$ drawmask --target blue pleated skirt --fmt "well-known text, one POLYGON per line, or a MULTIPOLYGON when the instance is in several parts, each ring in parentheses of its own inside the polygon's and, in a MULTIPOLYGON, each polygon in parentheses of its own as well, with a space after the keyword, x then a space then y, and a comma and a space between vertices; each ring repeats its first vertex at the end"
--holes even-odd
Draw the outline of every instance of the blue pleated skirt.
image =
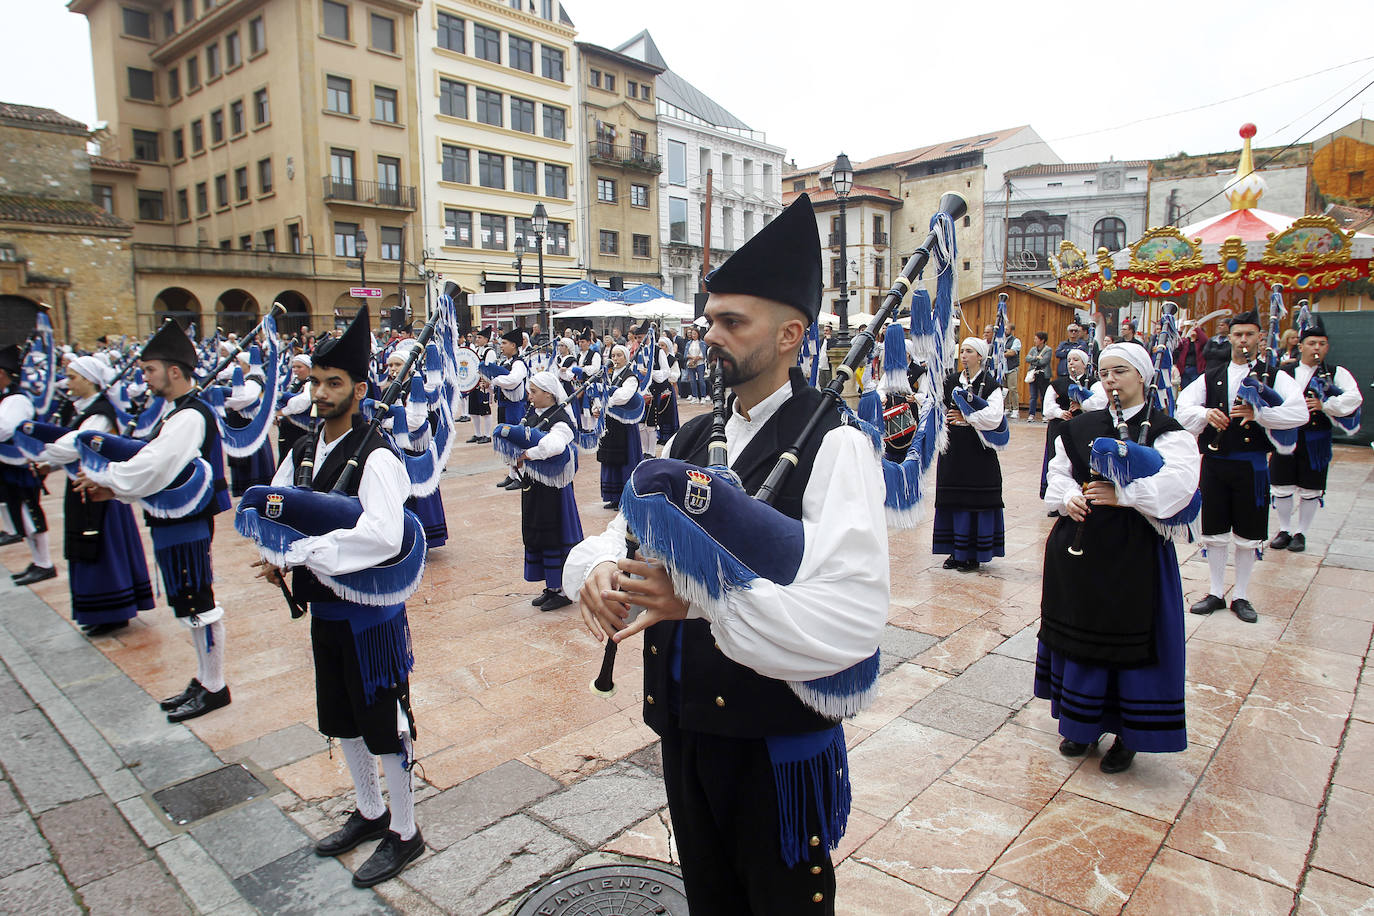
POLYGON ((557 546, 546 546, 539 548, 526 547, 524 551, 524 580, 532 582, 543 581, 548 588, 561 590, 563 566, 572 547, 583 541, 583 531, 574 495, 574 485, 570 484, 559 489, 559 503, 560 511, 559 538, 562 543, 557 546))
POLYGON ((1005 556, 1005 534, 1003 509, 964 510, 945 508, 936 508, 933 532, 933 553, 937 555, 946 554, 961 562, 975 560, 980 563, 987 562, 993 558, 1005 556))
POLYGON ((627 427, 627 450, 628 460, 624 465, 601 463, 601 494, 603 502, 619 504, 620 497, 634 469, 644 458, 638 423, 627 427))
POLYGON ((446 545, 448 533, 445 511, 439 489, 437 487, 434 492, 424 497, 412 497, 406 501, 406 506, 415 512, 422 524, 426 536, 427 548, 432 549, 446 545))
POLYGON ((127 621, 135 617, 139 610, 151 610, 155 605, 151 580, 137 524, 130 506, 112 499, 107 503, 101 530, 99 556, 94 562, 68 561, 73 618, 83 627, 127 621))
POLYGON ((1162 541, 1156 553, 1156 572, 1159 579, 1159 602, 1154 620, 1155 662, 1142 668, 1115 669, 1076 662, 1038 644, 1034 681, 1034 696, 1050 700, 1052 714, 1059 722, 1060 735, 1079 743, 1090 743, 1107 733, 1119 736, 1128 749, 1140 752, 1178 752, 1187 748, 1184 693, 1185 664, 1184 605, 1174 544, 1162 541))

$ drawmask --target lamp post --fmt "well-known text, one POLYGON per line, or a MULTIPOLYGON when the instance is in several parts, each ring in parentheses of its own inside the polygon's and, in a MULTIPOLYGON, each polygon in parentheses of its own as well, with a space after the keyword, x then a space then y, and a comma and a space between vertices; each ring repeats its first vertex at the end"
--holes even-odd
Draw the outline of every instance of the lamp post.
POLYGON ((838 313, 840 324, 839 333, 836 342, 839 346, 848 347, 850 340, 848 313, 846 207, 846 200, 853 187, 853 170, 849 158, 842 152, 836 159, 832 173, 832 186, 839 203, 839 242, 840 254, 838 313))
POLYGON ((358 256, 361 275, 361 285, 366 288, 365 258, 368 248, 368 239, 364 231, 360 228, 355 234, 355 250, 358 256))
POLYGON ((545 295, 544 260, 544 237, 548 227, 548 218, 546 209, 540 201, 535 206, 532 217, 532 227, 534 231, 538 258, 539 304, 540 329, 547 329, 549 325, 545 295))
POLYGON ((515 240, 514 251, 515 249, 516 257, 512 263, 512 267, 517 270, 517 289, 523 289, 523 256, 526 250, 525 242, 523 236, 515 240))

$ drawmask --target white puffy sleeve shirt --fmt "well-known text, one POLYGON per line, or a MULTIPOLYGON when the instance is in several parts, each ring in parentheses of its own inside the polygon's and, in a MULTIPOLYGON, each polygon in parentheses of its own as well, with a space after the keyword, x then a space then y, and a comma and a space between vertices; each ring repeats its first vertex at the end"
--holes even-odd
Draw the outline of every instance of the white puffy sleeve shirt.
MULTIPOLYGON (((189 463, 198 457, 207 432, 201 412, 193 409, 184 409, 177 412, 164 423, 158 435, 127 461, 111 463, 104 474, 109 487, 121 501, 132 502, 160 491, 169 486, 189 463)), ((175 409, 169 402, 166 408, 175 409)))

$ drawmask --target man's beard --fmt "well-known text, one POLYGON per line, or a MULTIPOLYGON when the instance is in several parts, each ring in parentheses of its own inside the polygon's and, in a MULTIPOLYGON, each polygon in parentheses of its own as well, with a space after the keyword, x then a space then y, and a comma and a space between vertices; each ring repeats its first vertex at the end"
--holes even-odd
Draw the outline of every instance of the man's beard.
POLYGON ((723 377, 724 386, 733 387, 752 381, 761 374, 766 365, 766 359, 759 349, 739 359, 721 348, 712 346, 708 352, 708 362, 719 359, 718 365, 723 377))
POLYGON ((348 414, 352 411, 356 402, 354 395, 350 393, 347 399, 342 401, 336 408, 320 415, 326 420, 331 420, 339 418, 348 414))

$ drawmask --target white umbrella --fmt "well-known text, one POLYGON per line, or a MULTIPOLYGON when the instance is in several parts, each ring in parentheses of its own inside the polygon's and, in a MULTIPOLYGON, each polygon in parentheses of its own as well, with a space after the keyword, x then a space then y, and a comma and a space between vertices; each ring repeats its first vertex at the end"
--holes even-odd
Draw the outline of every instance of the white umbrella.
POLYGON ((590 318, 599 317, 622 318, 637 317, 632 314, 632 308, 621 302, 603 301, 596 301, 555 313, 554 319, 590 318))
POLYGON ((652 319, 676 319, 682 321, 691 321, 695 315, 693 306, 667 298, 659 298, 629 306, 628 311, 629 317, 639 320, 652 319))

